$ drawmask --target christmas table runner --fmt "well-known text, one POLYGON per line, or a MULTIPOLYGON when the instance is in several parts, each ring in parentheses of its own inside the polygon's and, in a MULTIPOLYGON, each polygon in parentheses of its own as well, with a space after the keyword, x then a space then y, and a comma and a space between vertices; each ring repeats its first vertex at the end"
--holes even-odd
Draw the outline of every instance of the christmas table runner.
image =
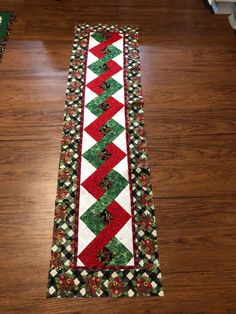
POLYGON ((10 11, 0 11, 0 62, 5 48, 8 37, 9 37, 12 25, 12 23, 15 17, 15 13, 14 13, 10 11))
POLYGON ((149 179, 150 171, 147 159, 147 150, 144 127, 143 104, 140 79, 140 63, 138 47, 138 32, 137 28, 102 25, 92 26, 83 23, 76 28, 68 79, 59 171, 55 215, 47 297, 65 297, 144 296, 163 295, 158 257, 155 219, 151 187, 149 179))

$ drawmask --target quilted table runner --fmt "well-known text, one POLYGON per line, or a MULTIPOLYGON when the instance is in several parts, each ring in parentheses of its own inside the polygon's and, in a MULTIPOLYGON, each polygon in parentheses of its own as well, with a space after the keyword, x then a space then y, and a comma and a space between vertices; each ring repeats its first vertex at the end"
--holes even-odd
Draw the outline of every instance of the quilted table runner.
POLYGON ((83 24, 76 27, 68 80, 60 161, 50 268, 49 272, 48 297, 70 297, 139 296, 163 295, 158 257, 155 219, 151 187, 149 179, 150 172, 147 157, 147 150, 144 127, 143 104, 140 79, 140 63, 138 47, 138 32, 137 28, 100 25, 92 26, 83 24))
POLYGON ((14 13, 10 11, 0 11, 0 62, 6 45, 6 43, 8 38, 11 30, 12 23, 15 17, 15 13, 14 13))

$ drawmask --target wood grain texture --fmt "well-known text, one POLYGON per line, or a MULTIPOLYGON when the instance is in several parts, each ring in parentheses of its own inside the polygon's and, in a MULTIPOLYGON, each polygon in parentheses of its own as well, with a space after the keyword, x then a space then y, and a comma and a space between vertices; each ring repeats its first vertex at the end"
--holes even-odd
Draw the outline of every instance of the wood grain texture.
POLYGON ((141 314, 172 313, 196 314, 203 313, 236 313, 236 307, 236 233, 236 221, 235 217, 236 195, 236 38, 225 17, 210 15, 200 1, 168 0, 122 0, 118 1, 90 0, 71 1, 35 0, 1 0, 1 8, 17 11, 18 16, 0 66, 0 234, 1 238, 0 253, 0 313, 51 313, 89 314, 98 313, 112 314, 135 313, 141 314), (81 22, 133 24, 141 28, 140 48, 142 65, 142 77, 145 106, 145 118, 152 172, 152 181, 158 218, 160 255, 165 291, 165 298, 101 299, 46 299, 47 274, 49 264, 57 174, 64 108, 65 92, 74 25, 81 22))

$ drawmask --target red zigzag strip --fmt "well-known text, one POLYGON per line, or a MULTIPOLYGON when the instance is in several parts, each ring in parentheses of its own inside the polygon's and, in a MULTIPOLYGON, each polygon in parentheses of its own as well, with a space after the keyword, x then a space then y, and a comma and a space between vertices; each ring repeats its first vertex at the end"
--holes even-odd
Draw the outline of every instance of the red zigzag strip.
MULTIPOLYGON (((112 214, 113 219, 96 237, 78 256, 85 266, 90 267, 98 267, 105 268, 106 266, 97 258, 97 254, 105 247, 126 223, 131 217, 116 201, 112 201, 112 203, 105 209, 112 214)), ((84 188, 98 200, 105 192, 99 185, 99 182, 127 155, 113 143, 111 143, 105 148, 112 156, 104 162, 93 174, 82 183, 84 188)), ((85 131, 98 142, 105 136, 99 130, 102 126, 116 114, 124 105, 122 104, 112 97, 110 97, 105 101, 110 105, 109 109, 99 116, 96 120, 86 127, 85 131)), ((122 69, 116 62, 109 60, 107 64, 108 69, 98 77, 85 86, 89 87, 94 92, 99 95, 105 91, 99 86, 104 82, 122 69)), ((102 50, 121 38, 123 38, 117 33, 109 33, 110 38, 89 50, 100 59, 104 56, 102 50)))

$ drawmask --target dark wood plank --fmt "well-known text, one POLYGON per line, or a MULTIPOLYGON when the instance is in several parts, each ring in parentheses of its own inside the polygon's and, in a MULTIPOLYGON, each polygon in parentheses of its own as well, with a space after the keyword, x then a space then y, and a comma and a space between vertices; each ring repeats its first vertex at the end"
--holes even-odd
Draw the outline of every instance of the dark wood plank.
POLYGON ((17 10, 18 15, 0 67, 0 216, 0 265, 1 269, 0 292, 0 313, 58 313, 85 314, 102 312, 108 314, 139 313, 236 313, 235 291, 236 281, 235 214, 236 158, 236 38, 225 17, 210 15, 200 1, 142 0, 94 1, 1 0, 1 8, 17 10), (145 106, 145 118, 158 226, 160 254, 165 290, 165 298, 105 299, 86 299, 46 300, 47 275, 50 253, 57 173, 68 67, 73 36, 73 27, 77 22, 134 24, 140 27, 140 49, 142 61, 142 77, 145 106))

